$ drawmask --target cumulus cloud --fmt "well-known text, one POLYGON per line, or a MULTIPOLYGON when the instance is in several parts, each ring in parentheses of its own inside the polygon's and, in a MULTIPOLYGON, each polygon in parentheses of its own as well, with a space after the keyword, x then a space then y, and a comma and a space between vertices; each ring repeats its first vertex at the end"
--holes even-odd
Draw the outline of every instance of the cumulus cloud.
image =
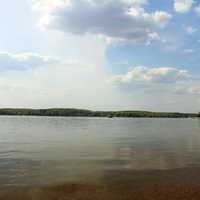
POLYGON ((71 60, 63 60, 37 54, 29 53, 18 54, 8 53, 0 53, 4 59, 0 59, 1 70, 0 77, 0 107, 67 107, 71 107, 95 109, 99 108, 103 109, 107 107, 113 108, 112 103, 115 99, 119 99, 107 84, 105 80, 106 72, 101 68, 95 65, 90 65, 86 63, 78 62, 71 60), (100 98, 96 98, 96 92, 97 90, 100 98), (107 98, 105 101, 105 95, 107 98))
POLYGON ((183 52, 185 54, 191 54, 195 52, 195 50, 190 48, 188 49, 183 49, 182 53, 183 52))
POLYGON ((68 4, 68 5, 70 4, 70 0, 31 0, 34 6, 34 8, 41 9, 51 9, 53 7, 62 6, 60 5, 68 4))
POLYGON ((0 71, 15 70, 24 70, 28 69, 33 68, 44 65, 54 64, 63 62, 63 61, 57 58, 41 55, 34 53, 21 53, 17 54, 5 52, 0 52, 0 71))
MULTIPOLYGON (((168 12, 163 11, 148 12, 141 6, 147 2, 143 0, 110 0, 108 1, 104 0, 100 1, 94 0, 76 0, 72 1, 66 0, 57 0, 56 3, 47 3, 45 11, 43 12, 43 16, 40 22, 41 26, 46 29, 55 29, 64 32, 75 34, 93 34, 107 38, 110 41, 130 41, 140 43, 144 43, 159 39, 158 29, 166 27, 172 16, 168 12)), ((38 6, 42 7, 41 2, 38 6)))
POLYGON ((198 29, 191 26, 187 26, 186 25, 185 30, 188 34, 192 34, 198 31, 198 29))
POLYGON ((142 66, 138 66, 127 72, 126 74, 113 76, 108 82, 120 90, 125 91, 129 94, 133 94, 137 91, 143 92, 144 96, 149 99, 153 98, 153 102, 164 97, 166 98, 162 100, 166 103, 168 98, 177 101, 177 100, 181 94, 183 96, 180 98, 200 98, 200 77, 196 77, 195 75, 191 75, 188 71, 174 67, 165 67, 149 68, 142 66))
POLYGON ((175 87, 174 92, 176 94, 181 94, 196 95, 200 95, 200 88, 198 82, 195 86, 194 84, 192 85, 187 85, 189 84, 184 85, 180 85, 175 87))
POLYGON ((192 0, 174 0, 174 8, 176 12, 182 13, 186 13, 190 11, 193 5, 194 1, 192 0))
POLYGON ((195 13, 198 14, 196 15, 200 17, 200 5, 196 6, 198 7, 195 7, 195 13))
POLYGON ((159 83, 159 84, 174 83, 183 80, 189 77, 188 71, 171 67, 148 68, 147 67, 139 66, 137 67, 135 67, 126 74, 122 75, 117 75, 113 77, 112 77, 111 81, 114 83, 119 83, 132 84, 137 83, 135 84, 142 83, 140 84, 159 83))
MULTIPOLYGON (((112 75, 96 65, 91 67, 83 63, 56 60, 55 62, 40 61, 41 65, 36 62, 36 67, 26 68, 26 70, 15 70, 15 68, 0 74, 0 107, 58 107, 71 107, 95 109, 101 110, 108 109, 126 110, 127 109, 168 110, 191 111, 200 105, 196 102, 199 96, 199 80, 196 83, 190 82, 190 73, 182 69, 166 67, 153 68, 141 67, 135 67, 126 74, 112 77, 111 83, 107 81, 112 75), (168 105, 168 101, 175 101, 183 98, 183 102, 173 105, 168 105), (120 90, 121 86, 127 86, 127 90, 120 90), (165 103, 159 105, 162 98, 165 103), (95 92, 98 91, 98 99, 95 92), (145 100, 148 99, 148 106, 145 100), (184 95, 180 99, 179 95, 184 95), (188 100, 193 103, 188 104, 188 100), (173 95, 178 95, 177 98, 173 95)), ((24 54, 26 58, 28 53, 22 54, 16 54, 6 53, 22 59, 24 54)), ((37 55, 37 57, 44 57, 50 59, 50 56, 37 55)))

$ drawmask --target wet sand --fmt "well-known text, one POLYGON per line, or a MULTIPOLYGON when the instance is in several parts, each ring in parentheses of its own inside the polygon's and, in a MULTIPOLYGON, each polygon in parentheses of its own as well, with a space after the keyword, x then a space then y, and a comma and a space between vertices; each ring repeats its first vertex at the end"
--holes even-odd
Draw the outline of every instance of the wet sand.
POLYGON ((200 168, 195 168, 191 168, 168 170, 164 170, 156 171, 158 170, 140 171, 111 171, 106 174, 105 175, 101 182, 81 182, 41 186, 7 187, 1 187, 0 192, 0 200, 195 200, 200 199, 200 168))

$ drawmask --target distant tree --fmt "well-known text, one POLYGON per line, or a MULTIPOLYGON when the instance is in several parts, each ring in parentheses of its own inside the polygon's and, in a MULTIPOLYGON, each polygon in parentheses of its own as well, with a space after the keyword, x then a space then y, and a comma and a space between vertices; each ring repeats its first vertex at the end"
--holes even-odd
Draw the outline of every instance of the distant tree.
POLYGON ((200 111, 197 116, 200 117, 200 111))
POLYGON ((190 113, 177 113, 157 112, 137 111, 95 111, 79 109, 69 108, 68 109, 64 108, 41 109, 18 109, 7 108, 3 109, 0 109, 0 115, 24 115, 45 116, 74 116, 74 117, 78 116, 82 116, 93 117, 91 116, 98 117, 133 117, 131 118, 140 117, 146 117, 151 118, 155 117, 170 118, 181 118, 196 117, 196 116, 200 117, 200 111, 198 114, 190 113))

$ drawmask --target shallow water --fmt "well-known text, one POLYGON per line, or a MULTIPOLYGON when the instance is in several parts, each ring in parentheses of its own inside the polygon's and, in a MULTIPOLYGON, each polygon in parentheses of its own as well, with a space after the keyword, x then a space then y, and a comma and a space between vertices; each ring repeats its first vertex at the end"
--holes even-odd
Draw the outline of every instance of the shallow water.
POLYGON ((93 180, 98 181, 104 180, 106 175, 117 171, 126 172, 130 170, 160 170, 193 167, 200 167, 200 121, 197 119, 127 119, 115 118, 111 119, 107 118, 84 118, 30 117, 18 117, 0 116, 0 185, 18 185, 47 184, 93 180))

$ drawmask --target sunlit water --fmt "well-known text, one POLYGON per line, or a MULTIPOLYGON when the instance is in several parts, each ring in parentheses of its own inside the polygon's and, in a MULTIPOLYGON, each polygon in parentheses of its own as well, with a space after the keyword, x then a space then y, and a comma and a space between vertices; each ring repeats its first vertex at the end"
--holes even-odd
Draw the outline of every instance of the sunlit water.
POLYGON ((122 170, 141 170, 158 169, 162 170, 195 166, 200 166, 200 120, 196 119, 127 119, 115 118, 111 119, 107 118, 84 118, 32 117, 14 117, 2 116, 0 119, 0 185, 17 185, 44 184, 90 180, 101 180, 108 171, 122 170))

